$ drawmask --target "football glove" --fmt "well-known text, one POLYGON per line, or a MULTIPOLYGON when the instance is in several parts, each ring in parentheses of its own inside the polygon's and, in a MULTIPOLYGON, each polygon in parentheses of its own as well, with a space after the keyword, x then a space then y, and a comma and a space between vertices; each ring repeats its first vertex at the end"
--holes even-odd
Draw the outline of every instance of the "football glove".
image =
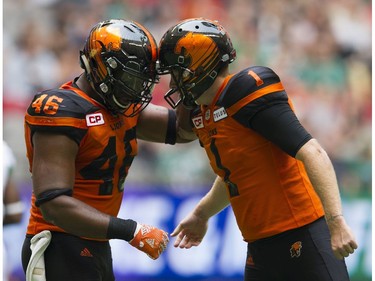
POLYGON ((169 243, 169 239, 168 234, 164 231, 155 227, 149 225, 137 224, 137 226, 134 237, 129 243, 134 247, 145 253, 152 259, 157 259, 160 255, 166 248, 168 243, 169 243))

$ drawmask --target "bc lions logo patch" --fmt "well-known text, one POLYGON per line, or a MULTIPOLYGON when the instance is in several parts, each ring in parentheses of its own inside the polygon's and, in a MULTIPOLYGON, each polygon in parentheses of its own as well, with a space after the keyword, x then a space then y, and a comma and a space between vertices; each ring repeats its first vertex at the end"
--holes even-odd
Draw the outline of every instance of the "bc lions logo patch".
POLYGON ((254 266, 255 265, 253 259, 251 255, 248 255, 246 262, 246 265, 250 266, 254 266))
POLYGON ((301 253, 302 243, 301 241, 296 241, 298 242, 293 243, 290 249, 291 256, 292 258, 296 257, 296 258, 300 257, 301 253))

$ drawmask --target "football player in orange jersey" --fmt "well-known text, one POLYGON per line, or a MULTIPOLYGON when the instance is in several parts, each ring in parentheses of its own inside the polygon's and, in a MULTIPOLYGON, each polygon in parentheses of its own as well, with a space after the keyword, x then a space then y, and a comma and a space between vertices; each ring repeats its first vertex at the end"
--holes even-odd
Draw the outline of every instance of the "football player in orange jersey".
POLYGON ((186 142, 196 138, 194 133, 192 138, 177 125, 178 114, 183 114, 183 109, 176 115, 174 110, 150 104, 154 84, 158 82, 156 64, 158 52, 155 40, 148 30, 136 22, 124 20, 108 20, 96 24, 90 32, 80 56, 81 67, 85 70, 80 76, 56 89, 47 90, 35 95, 25 115, 25 138, 33 185, 32 203, 29 222, 22 252, 22 263, 29 281, 35 276, 43 275, 50 281, 114 280, 109 239, 123 239, 155 260, 166 249, 169 239, 167 233, 155 227, 138 223, 130 219, 122 219, 117 217, 123 195, 124 183, 133 160, 137 153, 137 138, 150 141, 172 144, 176 142, 186 142))
POLYGON ((278 76, 272 69, 261 66, 252 66, 230 75, 228 65, 237 57, 228 33, 217 21, 199 18, 184 20, 169 29, 162 37, 159 46, 160 74, 171 74, 170 90, 164 96, 173 108, 181 103, 190 108, 199 105, 191 114, 192 126, 207 154, 211 165, 217 176, 212 188, 193 210, 176 228, 170 236, 177 236, 174 245, 181 248, 188 248, 199 245, 207 230, 209 218, 231 204, 238 225, 244 239, 248 244, 248 253, 245 271, 245 280, 332 281, 344 281, 349 279, 344 259, 358 247, 351 230, 343 217, 339 191, 333 167, 325 151, 300 123, 294 112, 293 106, 278 76))

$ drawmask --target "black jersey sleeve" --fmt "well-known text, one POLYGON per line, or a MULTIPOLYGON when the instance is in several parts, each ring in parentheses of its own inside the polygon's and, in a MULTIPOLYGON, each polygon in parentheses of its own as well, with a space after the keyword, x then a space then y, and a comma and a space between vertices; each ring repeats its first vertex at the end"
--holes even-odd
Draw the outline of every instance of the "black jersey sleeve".
POLYGON ((245 126, 252 129, 281 148, 285 152, 294 157, 300 148, 312 137, 301 124, 288 102, 288 98, 285 92, 283 91, 266 95, 257 99, 240 109, 233 117, 239 122, 245 126))
MULTIPOLYGON (((242 106, 238 111, 233 114, 233 118, 245 126, 255 131, 281 148, 285 152, 294 157, 298 151, 306 142, 312 138, 299 121, 289 104, 287 95, 284 89, 265 94, 242 106)), ((240 73, 229 86, 222 100, 222 104, 227 108, 231 106, 240 100, 252 95, 263 88, 270 86, 272 91, 272 85, 280 83, 280 79, 274 71, 265 67, 251 67, 240 73), (247 71, 254 71, 262 83, 258 85, 255 80, 251 75, 247 75, 247 71)))
POLYGON ((290 107, 288 103, 278 103, 257 112, 249 121, 249 127, 251 128, 264 137, 280 147, 280 148, 294 158, 300 148, 308 141, 313 137, 305 130, 305 129, 299 121, 297 117, 290 107))
POLYGON ((31 134, 33 134, 37 131, 67 135, 69 137, 79 144, 86 133, 87 129, 85 117, 88 114, 98 110, 98 108, 72 91, 58 89, 52 90, 44 91, 35 95, 27 110, 25 117, 25 124, 30 127, 31 134))

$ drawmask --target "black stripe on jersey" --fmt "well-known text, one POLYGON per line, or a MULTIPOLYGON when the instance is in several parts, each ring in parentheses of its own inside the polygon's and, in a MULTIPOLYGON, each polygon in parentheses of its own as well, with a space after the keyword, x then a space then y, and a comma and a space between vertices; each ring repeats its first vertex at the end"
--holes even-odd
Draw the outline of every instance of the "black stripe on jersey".
POLYGON ((79 129, 74 127, 66 126, 36 126, 28 124, 26 124, 30 127, 31 133, 31 140, 35 131, 42 132, 53 134, 62 134, 67 136, 73 140, 79 145, 81 141, 87 133, 87 129, 79 129))
POLYGON ((43 91, 34 96, 34 98, 27 110, 27 113, 32 116, 48 116, 49 118, 60 117, 71 117, 75 118, 84 119, 87 114, 95 112, 101 109, 83 98, 73 91, 60 89, 53 89, 51 90, 43 91), (62 98, 63 100, 59 105, 57 110, 55 114, 46 114, 41 107, 40 112, 36 112, 35 108, 33 107, 33 103, 43 95, 48 95, 43 99, 42 106, 43 107, 49 98, 50 97, 55 96, 58 98, 62 98))
POLYGON ((254 66, 245 69, 234 75, 230 80, 224 89, 221 95, 216 104, 216 105, 221 106, 228 108, 243 98, 249 95, 258 90, 270 85, 281 82, 279 76, 271 69, 266 67, 260 66, 254 66), (253 76, 249 75, 249 71, 256 73, 263 82, 263 84, 257 87, 256 81, 253 76))
POLYGON ((285 152, 294 157, 300 148, 308 141, 312 138, 312 137, 301 124, 289 104, 286 93, 284 91, 266 95, 259 98, 242 108, 232 117, 245 126, 254 130, 265 138, 281 148, 285 152))

